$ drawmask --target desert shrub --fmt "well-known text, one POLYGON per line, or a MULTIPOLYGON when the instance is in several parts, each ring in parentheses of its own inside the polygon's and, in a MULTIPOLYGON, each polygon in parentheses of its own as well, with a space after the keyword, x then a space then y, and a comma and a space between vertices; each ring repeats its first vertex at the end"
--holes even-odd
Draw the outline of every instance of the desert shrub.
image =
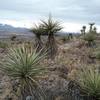
POLYGON ((5 42, 0 41, 0 48, 7 48, 8 46, 9 45, 5 42))
POLYGON ((96 53, 96 58, 100 60, 100 51, 99 51, 97 52, 96 53))
POLYGON ((20 47, 12 48, 10 49, 9 52, 6 57, 4 61, 1 62, 0 70, 1 70, 10 77, 13 81, 17 81, 18 85, 19 86, 15 85, 16 89, 16 95, 20 96, 19 97, 19 100, 26 100, 27 95, 28 96, 32 96, 30 97, 35 98, 33 97, 37 98, 34 100, 44 100, 45 95, 44 94, 44 93, 41 88, 38 82, 38 80, 37 82, 39 76, 43 75, 46 69, 45 67, 40 65, 40 61, 45 57, 45 54, 42 54, 41 56, 41 52, 35 53, 37 52, 32 50, 34 49, 29 49, 24 46, 18 46, 20 47))
POLYGON ((80 87, 81 93, 83 93, 85 95, 93 98, 93 100, 99 100, 100 98, 100 74, 98 70, 93 70, 95 69, 88 67, 90 68, 82 68, 81 72, 77 73, 79 74, 78 77, 77 81, 80 87))
POLYGON ((12 34, 10 39, 12 40, 10 41, 14 41, 17 37, 16 34, 12 34))
POLYGON ((89 41, 94 41, 95 39, 95 35, 90 33, 87 33, 84 38, 84 40, 89 41))
POLYGON ((94 40, 95 42, 96 36, 96 35, 92 33, 88 32, 90 33, 85 34, 84 39, 84 40, 88 42, 88 46, 93 46, 95 44, 94 40))
POLYGON ((62 43, 65 43, 71 39, 68 38, 68 34, 67 36, 64 36, 60 39, 64 42, 62 43))
POLYGON ((71 40, 69 39, 73 39, 73 34, 71 33, 68 34, 68 39, 71 40))
POLYGON ((100 61, 100 48, 96 48, 94 52, 93 53, 97 60, 98 58, 100 61))

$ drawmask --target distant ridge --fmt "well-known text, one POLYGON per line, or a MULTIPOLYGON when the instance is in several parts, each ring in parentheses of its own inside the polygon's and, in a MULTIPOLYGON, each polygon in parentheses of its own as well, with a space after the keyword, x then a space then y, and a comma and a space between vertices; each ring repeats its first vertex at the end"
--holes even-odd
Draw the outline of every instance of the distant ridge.
MULTIPOLYGON (((16 33, 18 35, 33 35, 32 31, 31 33, 30 30, 27 28, 14 27, 10 25, 4 24, 0 24, 0 35, 11 35, 12 33, 16 33)), ((57 33, 57 35, 61 35, 72 34, 78 34, 80 33, 70 32, 61 32, 57 33)))
POLYGON ((4 24, 0 24, 0 35, 8 35, 14 33, 18 34, 19 35, 23 34, 26 35, 32 35, 30 34, 34 35, 30 32, 30 30, 26 28, 22 28, 18 27, 17 28, 10 25, 4 24))

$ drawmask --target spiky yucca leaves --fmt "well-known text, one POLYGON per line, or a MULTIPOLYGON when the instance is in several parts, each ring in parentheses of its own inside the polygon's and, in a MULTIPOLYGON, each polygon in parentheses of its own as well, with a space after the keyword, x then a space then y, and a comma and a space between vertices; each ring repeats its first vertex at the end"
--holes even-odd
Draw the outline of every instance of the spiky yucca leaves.
MULTIPOLYGON (((26 100, 27 95, 28 96, 30 96, 34 97, 34 96, 38 97, 38 100, 44 100, 43 96, 44 94, 41 89, 39 85, 37 80, 39 75, 40 76, 43 75, 46 70, 46 68, 41 66, 40 65, 40 61, 44 58, 46 54, 45 53, 41 55, 41 52, 35 53, 37 52, 32 50, 34 49, 28 49, 24 46, 20 46, 20 47, 10 49, 8 54, 7 55, 5 59, 1 64, 0 70, 2 70, 6 74, 12 79, 16 81, 18 81, 19 84, 17 88, 18 92, 17 96, 18 95, 20 96, 20 100, 26 100), (39 90, 42 95, 42 97, 40 94, 38 95, 39 90), (34 90, 37 90, 38 88, 38 91, 37 92, 34 90)), ((35 99, 37 100, 36 97, 35 99)))
POLYGON ((43 33, 43 29, 42 29, 41 25, 36 25, 35 23, 35 25, 31 30, 35 35, 36 39, 35 40, 36 44, 35 42, 35 48, 37 48, 37 52, 42 49, 43 44, 41 38, 41 34, 43 33))
POLYGON ((46 49, 47 47, 48 53, 50 58, 54 58, 57 52, 57 46, 54 35, 56 33, 62 29, 62 27, 61 27, 59 22, 55 21, 53 21, 51 16, 50 15, 47 21, 43 21, 42 19, 42 24, 43 30, 44 30, 47 35, 48 33, 48 39, 46 45, 46 49))
POLYGON ((80 86, 81 91, 86 95, 91 97, 95 100, 99 100, 100 98, 100 72, 99 71, 92 68, 82 68, 82 70, 83 71, 79 72, 78 83, 80 86))

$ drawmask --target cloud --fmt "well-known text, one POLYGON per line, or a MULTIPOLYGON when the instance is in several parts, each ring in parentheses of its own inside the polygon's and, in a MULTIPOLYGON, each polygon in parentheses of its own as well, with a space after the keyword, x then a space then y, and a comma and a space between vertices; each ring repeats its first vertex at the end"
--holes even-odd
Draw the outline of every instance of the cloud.
POLYGON ((51 12, 54 18, 59 19, 63 22, 66 23, 72 23, 83 24, 87 24, 89 22, 94 22, 98 25, 100 25, 100 15, 99 11, 100 5, 100 0, 0 0, 0 19, 15 20, 36 20, 44 18, 51 12))
MULTIPOLYGON (((15 27, 23 27, 30 28, 33 24, 33 22, 28 20, 17 20, 19 21, 14 20, 10 20, 4 19, 6 20, 0 20, 0 23, 5 24, 11 25, 15 27)), ((37 22, 36 20, 35 22, 37 22)))

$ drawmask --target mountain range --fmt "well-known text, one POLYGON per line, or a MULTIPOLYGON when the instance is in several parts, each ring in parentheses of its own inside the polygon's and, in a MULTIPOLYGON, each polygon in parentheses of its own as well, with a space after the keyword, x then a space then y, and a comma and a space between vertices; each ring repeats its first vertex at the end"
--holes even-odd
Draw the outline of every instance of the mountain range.
MULTIPOLYGON (((29 36, 34 34, 31 32, 30 33, 30 29, 26 28, 14 27, 10 25, 4 24, 0 24, 0 36, 4 35, 2 36, 8 35, 12 35, 10 34, 16 33, 18 35, 28 35, 29 36)), ((56 34, 62 35, 69 34, 69 32, 60 32, 56 34)), ((75 34, 74 32, 71 34, 75 34)), ((79 33, 75 33, 77 34, 79 33)))
POLYGON ((30 31, 30 30, 26 28, 14 27, 10 25, 4 24, 0 24, 0 35, 9 35, 10 33, 10 35, 14 33, 16 33, 18 35, 33 35, 30 31))

